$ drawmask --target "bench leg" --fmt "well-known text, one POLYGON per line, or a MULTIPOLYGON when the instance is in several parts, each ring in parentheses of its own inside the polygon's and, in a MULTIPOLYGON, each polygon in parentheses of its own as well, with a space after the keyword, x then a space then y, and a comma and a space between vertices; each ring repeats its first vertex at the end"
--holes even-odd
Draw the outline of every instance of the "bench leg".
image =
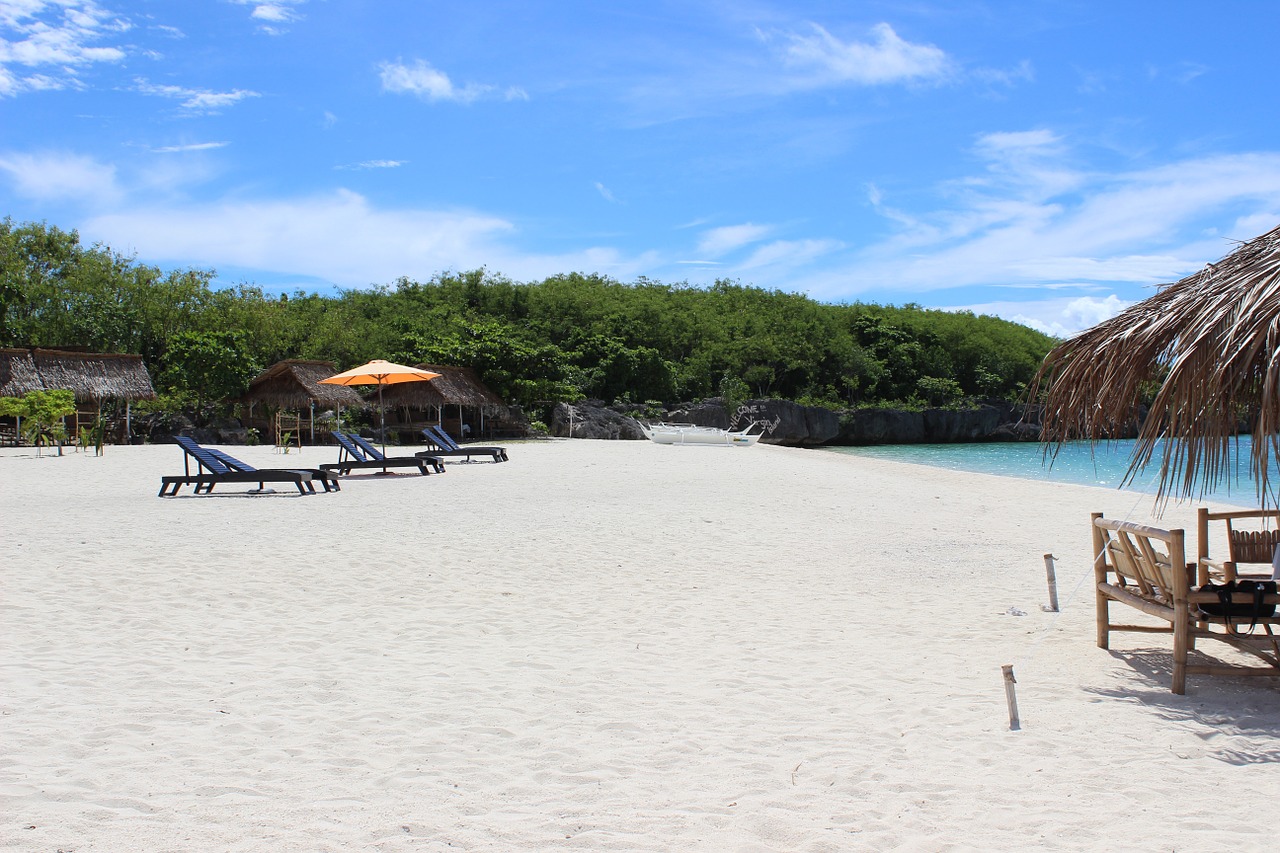
POLYGON ((1187 661, 1189 652, 1189 612, 1185 606, 1179 607, 1175 606, 1173 666, 1172 692, 1180 695, 1185 694, 1187 661))

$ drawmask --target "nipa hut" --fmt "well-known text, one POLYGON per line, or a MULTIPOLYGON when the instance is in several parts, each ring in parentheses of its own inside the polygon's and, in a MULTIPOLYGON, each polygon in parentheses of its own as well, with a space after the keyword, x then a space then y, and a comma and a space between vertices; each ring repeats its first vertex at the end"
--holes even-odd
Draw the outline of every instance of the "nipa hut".
POLYGON ((451 434, 459 438, 484 435, 487 416, 505 414, 507 410, 505 402, 482 382, 472 368, 417 363, 416 367, 441 375, 428 381, 400 383, 383 387, 383 402, 387 410, 397 412, 396 422, 390 425, 416 430, 428 424, 440 424, 451 434))
POLYGON ((337 372, 333 362, 314 360, 291 359, 276 363, 252 380, 240 401, 248 406, 247 420, 254 420, 254 407, 262 406, 266 412, 262 417, 274 431, 280 423, 272 419, 280 412, 295 413, 291 425, 300 430, 305 426, 311 442, 315 442, 317 413, 334 412, 340 423, 342 409, 367 407, 364 399, 350 387, 319 383, 337 372))
POLYGON ((95 419, 107 401, 122 401, 126 404, 125 425, 125 441, 129 439, 131 402, 156 398, 149 373, 140 355, 91 353, 47 349, 3 348, 0 352, 0 396, 18 397, 32 391, 65 389, 74 392, 77 408, 76 423, 73 429, 78 432, 81 419, 95 419))

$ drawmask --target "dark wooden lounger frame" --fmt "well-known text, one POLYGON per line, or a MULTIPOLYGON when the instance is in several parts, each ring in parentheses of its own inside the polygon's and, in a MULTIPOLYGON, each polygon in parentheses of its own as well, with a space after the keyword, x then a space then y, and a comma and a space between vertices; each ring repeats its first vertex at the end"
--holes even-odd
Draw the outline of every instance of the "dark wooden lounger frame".
POLYGON ((478 456, 491 456, 494 463, 509 461, 506 449, 500 446, 484 446, 458 445, 442 428, 435 426, 427 426, 421 433, 433 449, 417 454, 421 456, 430 455, 441 457, 465 457, 468 462, 473 455, 478 456))
POLYGON ((257 483, 259 489, 264 489, 267 482, 293 483, 301 495, 314 494, 316 480, 320 482, 325 492, 341 490, 337 478, 329 472, 313 469, 257 469, 217 449, 203 447, 190 438, 179 436, 174 440, 184 451, 184 475, 163 476, 158 497, 176 496, 183 485, 193 485, 195 494, 210 494, 215 486, 221 483, 257 483), (193 458, 197 465, 197 471, 192 474, 190 467, 193 458))
POLYGON ((442 461, 433 456, 416 455, 411 457, 386 457, 357 434, 346 434, 334 432, 334 436, 339 445, 339 461, 335 463, 326 463, 320 467, 325 471, 343 475, 350 474, 353 470, 378 469, 385 470, 392 467, 410 467, 417 468, 420 474, 424 476, 434 473, 444 473, 445 469, 442 461))

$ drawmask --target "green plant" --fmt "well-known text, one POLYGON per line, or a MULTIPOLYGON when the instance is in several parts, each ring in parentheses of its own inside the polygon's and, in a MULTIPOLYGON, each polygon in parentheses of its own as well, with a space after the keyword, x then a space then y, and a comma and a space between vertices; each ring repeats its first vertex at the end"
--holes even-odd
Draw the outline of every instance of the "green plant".
POLYGON ((80 448, 94 447, 96 457, 103 455, 105 442, 106 421, 100 414, 95 420, 92 426, 81 426, 79 431, 78 442, 80 448))
POLYGON ((22 431, 25 437, 36 446, 38 456, 41 448, 57 442, 60 456, 62 451, 61 442, 66 441, 67 435, 63 419, 76 412, 74 394, 71 390, 55 389, 29 392, 20 398, 0 398, 0 415, 14 416, 23 419, 22 431))
POLYGON ((260 433, 258 429, 251 427, 246 430, 246 445, 252 446, 256 446, 260 444, 260 433))

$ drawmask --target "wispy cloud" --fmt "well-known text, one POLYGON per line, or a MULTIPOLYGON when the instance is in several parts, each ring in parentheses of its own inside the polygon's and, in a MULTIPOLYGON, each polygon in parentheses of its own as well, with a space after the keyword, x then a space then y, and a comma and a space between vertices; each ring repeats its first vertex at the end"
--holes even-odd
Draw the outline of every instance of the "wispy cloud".
POLYGON ((296 275, 352 288, 390 282, 403 275, 424 279, 442 270, 487 266, 523 280, 533 280, 571 269, 589 269, 620 277, 638 276, 659 262, 653 254, 627 255, 611 247, 588 247, 554 256, 515 249, 516 225, 502 218, 469 211, 377 208, 364 197, 346 189, 314 196, 250 201, 234 199, 199 205, 127 207, 85 218, 80 230, 87 237, 162 263, 170 261, 216 268, 229 266, 296 275))
POLYGON ((308 0, 231 0, 239 5, 249 6, 253 7, 250 15, 251 19, 259 23, 259 30, 269 35, 281 35, 288 31, 282 26, 300 20, 304 17, 294 7, 305 4, 308 0))
POLYGON ((96 44, 109 36, 123 33, 132 27, 127 21, 104 9, 92 0, 4 0, 0 5, 0 97, 13 97, 24 92, 81 87, 80 72, 92 64, 120 62, 126 57, 125 47, 96 44))
POLYGON ((118 181, 116 168, 87 156, 58 152, 32 154, 0 152, 0 170, 19 196, 43 202, 72 201, 94 205, 108 205, 118 203, 125 194, 118 181))
POLYGON ((391 169, 400 167, 407 164, 408 161, 385 159, 373 159, 364 161, 350 165, 337 166, 336 169, 341 170, 358 170, 391 169))
POLYGON ((194 113, 207 113, 216 112, 231 106, 245 99, 260 97, 260 93, 254 91, 237 89, 229 92, 217 92, 200 89, 194 89, 172 85, 161 85, 153 84, 144 79, 135 79, 135 89, 144 94, 181 100, 181 108, 194 113))
POLYGON ((697 249, 700 254, 715 257, 719 257, 747 245, 761 241, 774 231, 773 226, 744 223, 739 225, 723 226, 707 230, 701 234, 697 249))
MULTIPOLYGON (((1031 297, 1026 303, 1002 303, 1001 315, 1059 335, 1079 330, 1145 295, 1145 287, 1179 279, 1234 248, 1224 237, 1250 239, 1280 221, 1280 152, 1218 155, 1117 172, 1076 169, 1068 142, 1047 129, 982 135, 973 150, 986 165, 984 172, 940 186, 941 202, 934 210, 887 215, 894 233, 818 270, 795 276, 817 298, 844 298, 883 290, 888 282, 906 299, 910 294, 982 287, 987 292, 999 287, 1031 297), (1205 232, 1197 223, 1223 219, 1234 210, 1233 225, 1222 234, 1205 232)), ((880 212, 893 209, 877 194, 880 212)))
POLYGON ((595 188, 602 198, 611 203, 615 204, 619 203, 612 192, 601 182, 598 181, 593 184, 595 188))
POLYGON ((211 142, 197 143, 151 148, 152 153, 179 153, 209 150, 226 147, 230 144, 224 140, 220 142, 211 142))
POLYGON ((528 93, 520 87, 500 88, 491 84, 470 83, 460 86, 455 85, 446 73, 419 59, 410 64, 386 62, 380 64, 379 71, 383 90, 392 93, 410 94, 428 101, 450 101, 464 104, 491 97, 507 100, 528 100, 528 93))
POLYGON ((872 86, 942 80, 954 72, 954 63, 943 50, 933 45, 912 43, 902 39, 888 23, 880 23, 872 27, 869 40, 842 41, 820 25, 812 23, 807 33, 781 33, 784 46, 782 53, 785 64, 799 74, 796 80, 810 86, 852 85, 872 86))

